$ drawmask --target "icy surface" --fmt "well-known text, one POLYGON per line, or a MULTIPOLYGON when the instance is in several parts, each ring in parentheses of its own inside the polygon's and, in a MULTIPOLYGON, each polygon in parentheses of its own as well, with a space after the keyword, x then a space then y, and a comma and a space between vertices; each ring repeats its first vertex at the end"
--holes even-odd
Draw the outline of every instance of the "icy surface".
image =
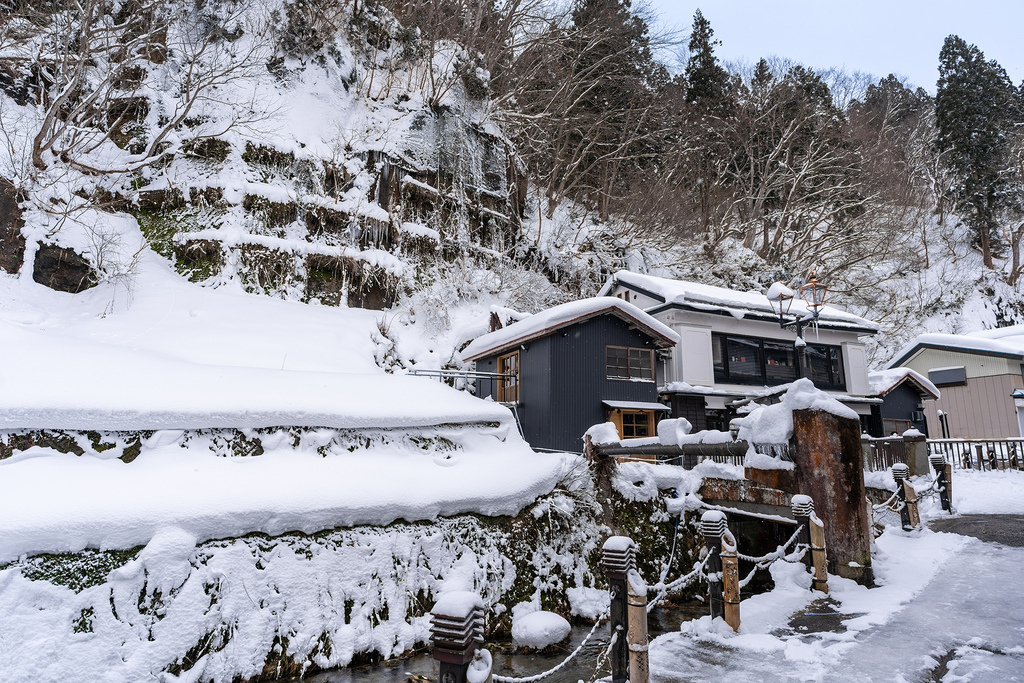
POLYGON ((561 642, 570 634, 570 623, 559 615, 551 612, 543 611, 536 611, 530 613, 518 615, 513 621, 512 630, 513 639, 519 644, 528 647, 539 649, 561 642))
POLYGON ((653 336, 660 336, 666 341, 677 345, 680 337, 669 327, 645 313, 637 307, 614 297, 596 297, 566 303, 550 308, 500 329, 478 337, 461 353, 465 360, 476 360, 496 351, 518 343, 523 343, 557 328, 606 313, 611 313, 643 327, 653 336))

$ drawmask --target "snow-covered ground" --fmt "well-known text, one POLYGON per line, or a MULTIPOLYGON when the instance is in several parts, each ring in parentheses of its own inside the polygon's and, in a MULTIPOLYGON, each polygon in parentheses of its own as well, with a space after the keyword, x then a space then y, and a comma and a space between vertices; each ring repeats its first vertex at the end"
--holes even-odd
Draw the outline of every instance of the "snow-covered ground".
MULTIPOLYGON (((386 524, 396 519, 421 520, 465 512, 512 514, 553 488, 563 470, 560 456, 535 454, 519 435, 509 410, 426 378, 388 374, 375 363, 381 352, 380 312, 313 306, 248 294, 233 286, 207 289, 175 275, 169 264, 146 250, 130 291, 113 282, 74 296, 51 291, 24 277, 0 276, 0 431, 4 443, 26 429, 121 431, 100 436, 115 447, 100 451, 82 433, 73 434, 85 454, 77 457, 36 445, 0 462, 0 563, 27 553, 131 547, 147 543, 164 525, 182 528, 200 541, 257 532, 313 531, 357 524, 386 524), (222 442, 238 435, 259 439, 263 453, 257 457, 226 457, 222 442), (139 456, 127 463, 120 460, 127 446, 126 431, 141 432, 139 456), (235 428, 242 432, 210 432, 217 428, 235 428)), ((429 357, 429 342, 410 333, 404 343, 429 357)))
MULTIPOLYGON (((1024 589, 1016 579, 1024 559, 1024 548, 1001 545, 949 533, 937 533, 926 529, 907 532, 891 527, 875 541, 872 560, 878 587, 870 589, 831 575, 829 603, 819 602, 826 596, 809 591, 810 578, 801 565, 777 562, 770 568, 777 587, 770 592, 744 599, 741 605, 742 627, 734 634, 723 622, 706 617, 683 624, 680 632, 659 637, 651 644, 651 667, 655 683, 674 681, 852 681, 867 683, 923 681, 1024 681, 1024 589), (843 615, 840 627, 812 633, 790 625, 791 615, 806 610, 812 618, 833 609, 843 615)), ((1024 472, 956 472, 954 476, 954 505, 958 513, 1024 515, 1024 472)), ((945 514, 928 500, 921 510, 926 518, 945 514)))

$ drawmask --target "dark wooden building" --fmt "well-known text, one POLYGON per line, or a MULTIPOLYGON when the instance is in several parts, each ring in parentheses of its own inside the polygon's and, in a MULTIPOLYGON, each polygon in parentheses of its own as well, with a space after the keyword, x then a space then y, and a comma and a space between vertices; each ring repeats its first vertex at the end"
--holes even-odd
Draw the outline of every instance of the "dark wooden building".
POLYGON ((621 439, 655 436, 655 423, 669 408, 657 402, 659 353, 665 353, 678 343, 678 336, 670 329, 631 304, 607 296, 562 304, 475 339, 463 352, 463 359, 475 361, 477 371, 501 375, 484 394, 509 406, 515 412, 525 438, 533 448, 582 452, 582 437, 589 427, 608 420, 616 423, 621 439))
POLYGON ((916 429, 926 436, 939 436, 939 425, 935 425, 932 431, 936 433, 931 435, 925 412, 925 401, 937 400, 941 397, 939 391, 932 382, 910 368, 899 367, 891 369, 869 373, 869 382, 872 389, 882 400, 882 404, 873 406, 870 421, 862 425, 869 435, 876 437, 899 435, 910 429, 916 429))

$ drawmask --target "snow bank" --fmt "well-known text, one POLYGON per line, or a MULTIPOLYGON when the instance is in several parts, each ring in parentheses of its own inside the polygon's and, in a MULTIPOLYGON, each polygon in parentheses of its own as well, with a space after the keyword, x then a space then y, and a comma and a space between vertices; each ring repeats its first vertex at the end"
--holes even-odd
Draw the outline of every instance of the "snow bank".
POLYGON ((828 412, 840 417, 858 419, 856 412, 822 391, 815 388, 812 381, 804 377, 792 383, 782 396, 780 403, 755 409, 745 417, 737 419, 740 428, 739 439, 758 444, 779 444, 788 442, 793 434, 793 410, 818 410, 828 412))
POLYGON ((315 426, 345 428, 415 427, 451 423, 493 422, 512 425, 512 415, 500 404, 483 401, 427 378, 387 375, 382 372, 359 374, 310 372, 189 363, 154 353, 38 332, 0 322, 0 346, 9 352, 0 356, 0 428, 43 428, 97 430, 179 429, 223 427, 315 426))
POLYGON ((1011 470, 1003 471, 994 471, 954 470, 953 475, 953 507, 959 514, 1024 514, 1024 472, 1011 470))
POLYGON ((466 512, 494 515, 514 514, 553 488, 564 472, 561 456, 535 453, 519 438, 504 440, 505 428, 458 429, 450 427, 408 434, 381 434, 365 443, 330 430, 318 430, 301 437, 295 447, 288 432, 263 436, 264 454, 256 457, 216 457, 209 441, 216 436, 179 432, 160 432, 133 462, 127 464, 116 458, 116 449, 96 455, 64 455, 36 446, 0 463, 0 563, 27 553, 76 551, 86 548, 129 548, 150 542, 164 527, 179 527, 200 541, 259 532, 275 535, 291 531, 314 532, 335 527, 433 519, 466 512))
POLYGON ((569 622, 559 615, 551 612, 543 611, 536 611, 525 614, 517 614, 513 621, 512 628, 512 637, 519 644, 530 648, 541 649, 561 642, 567 638, 571 629, 569 622))

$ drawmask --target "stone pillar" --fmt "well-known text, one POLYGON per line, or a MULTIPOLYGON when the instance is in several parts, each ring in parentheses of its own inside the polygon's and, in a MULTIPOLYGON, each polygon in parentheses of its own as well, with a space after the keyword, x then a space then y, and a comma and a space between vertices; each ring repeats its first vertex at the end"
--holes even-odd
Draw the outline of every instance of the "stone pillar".
POLYGON ((873 583, 870 552, 871 534, 865 501, 866 497, 859 421, 818 410, 796 410, 793 415, 795 449, 794 458, 800 493, 810 496, 815 503, 815 507, 828 522, 825 531, 825 543, 828 548, 828 572, 868 585, 873 583))
POLYGON ((905 461, 909 469, 910 476, 919 476, 928 474, 929 470, 928 451, 926 437, 922 434, 917 434, 912 436, 904 435, 903 437, 905 448, 905 461))

